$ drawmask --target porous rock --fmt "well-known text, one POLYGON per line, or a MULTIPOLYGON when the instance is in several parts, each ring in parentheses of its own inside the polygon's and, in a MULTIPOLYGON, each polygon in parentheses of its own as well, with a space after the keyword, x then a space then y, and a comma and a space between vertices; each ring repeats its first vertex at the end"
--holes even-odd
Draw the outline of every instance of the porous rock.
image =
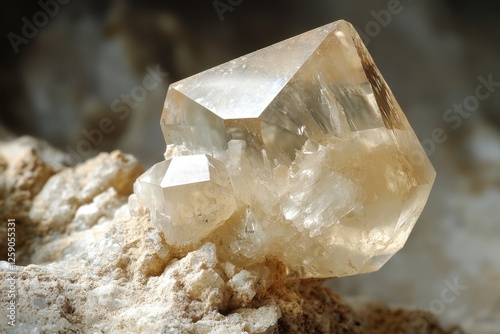
MULTIPOLYGON (((2 185, 12 182, 8 178, 17 177, 17 189, 26 189, 30 200, 18 212, 30 230, 17 236, 19 243, 23 237, 29 246, 18 250, 24 261, 16 266, 17 292, 17 318, 15 327, 8 327, 6 322, 1 322, 0 328, 15 333, 315 333, 382 333, 397 332, 401 328, 409 328, 408 333, 445 333, 428 313, 420 316, 430 327, 415 327, 406 315, 411 312, 393 311, 381 305, 374 310, 362 307, 354 308, 316 279, 301 280, 288 278, 283 263, 270 259, 261 265, 243 266, 223 260, 218 253, 219 245, 207 241, 197 250, 189 250, 167 244, 165 237, 151 221, 147 212, 140 210, 131 215, 127 197, 132 191, 132 184, 142 169, 134 158, 119 152, 101 155, 73 168, 53 163, 28 150, 17 150, 7 159, 2 160, 3 171, 0 178, 2 185), (20 168, 16 163, 23 157, 27 161, 20 168), (378 314, 384 314, 384 321, 379 320, 378 314), (36 163, 43 167, 33 169, 36 163)), ((2 212, 6 217, 16 211, 15 192, 2 196, 2 212)), ((7 262, 0 262, 1 291, 6 291, 11 269, 7 262)), ((5 147, 14 143, 0 143, 0 152, 5 152, 5 147)), ((6 308, 0 308, 0 317, 6 320, 6 308)), ((1 294, 2 304, 9 300, 7 294, 1 294)), ((20 217, 18 230, 22 230, 20 217)))

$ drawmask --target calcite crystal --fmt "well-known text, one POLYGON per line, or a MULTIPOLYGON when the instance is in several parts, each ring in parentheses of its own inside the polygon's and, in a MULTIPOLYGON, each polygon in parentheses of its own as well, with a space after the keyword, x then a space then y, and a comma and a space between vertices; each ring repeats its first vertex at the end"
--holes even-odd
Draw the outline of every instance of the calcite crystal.
POLYGON ((218 245, 219 256, 234 262, 250 265, 273 258, 285 264, 290 275, 301 278, 344 276, 377 270, 404 244, 425 204, 435 177, 435 172, 397 102, 353 27, 345 21, 338 21, 313 30, 221 65, 175 83, 169 88, 161 120, 161 126, 167 143, 166 160, 152 167, 135 183, 135 195, 139 204, 149 209, 152 220, 171 244, 192 247, 209 241, 218 245))
POLYGON ((207 155, 200 154, 196 155, 179 156, 160 163, 143 174, 136 186, 136 191, 152 194, 150 205, 155 209, 153 212, 160 215, 170 233, 165 234, 166 241, 172 244, 181 244, 188 243, 192 240, 200 240, 208 235, 231 216, 236 209, 236 205, 231 184, 223 163, 207 155))

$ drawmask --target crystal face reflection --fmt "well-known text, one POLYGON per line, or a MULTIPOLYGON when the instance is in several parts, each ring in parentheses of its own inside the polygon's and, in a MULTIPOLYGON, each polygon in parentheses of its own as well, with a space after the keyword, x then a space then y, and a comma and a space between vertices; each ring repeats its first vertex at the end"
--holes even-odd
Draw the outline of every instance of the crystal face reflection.
POLYGON ((166 160, 152 167, 137 182, 135 192, 140 203, 150 209, 152 219, 164 233, 169 243, 194 247, 204 241, 211 241, 220 245, 221 256, 247 265, 275 257, 287 266, 291 275, 302 277, 328 277, 349 275, 376 270, 403 246, 425 204, 435 177, 435 172, 399 106, 352 26, 343 20, 305 33, 172 84, 169 89, 160 123, 167 143, 166 160))
POLYGON ((235 212, 236 206, 229 179, 224 165, 210 156, 202 155, 178 156, 155 165, 138 178, 133 191, 137 194, 149 194, 149 201, 143 196, 138 196, 142 204, 150 207, 156 220, 160 221, 168 242, 175 245, 181 245, 208 235, 235 212))

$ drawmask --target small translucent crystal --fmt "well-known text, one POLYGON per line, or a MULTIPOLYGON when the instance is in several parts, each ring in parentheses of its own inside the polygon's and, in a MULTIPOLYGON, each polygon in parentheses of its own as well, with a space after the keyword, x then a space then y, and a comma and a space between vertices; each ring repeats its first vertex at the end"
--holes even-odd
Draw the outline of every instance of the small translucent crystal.
POLYGON ((349 275, 377 270, 404 244, 425 204, 435 177, 435 172, 398 104, 353 27, 345 21, 338 21, 305 33, 172 84, 168 91, 161 123, 167 145, 166 160, 154 166, 137 181, 135 192, 140 203, 150 209, 152 219, 162 229, 169 243, 196 246, 207 240, 218 244, 219 255, 244 266, 274 258, 284 263, 291 274, 300 277, 328 277, 349 275))
POLYGON ((224 164, 207 155, 199 154, 200 155, 179 156, 157 164, 152 167, 139 177, 134 186, 134 193, 149 195, 137 197, 142 200, 141 204, 150 207, 156 220, 164 232, 166 239, 170 244, 177 245, 186 244, 194 240, 200 240, 207 236, 232 215, 236 207, 231 185, 224 164))

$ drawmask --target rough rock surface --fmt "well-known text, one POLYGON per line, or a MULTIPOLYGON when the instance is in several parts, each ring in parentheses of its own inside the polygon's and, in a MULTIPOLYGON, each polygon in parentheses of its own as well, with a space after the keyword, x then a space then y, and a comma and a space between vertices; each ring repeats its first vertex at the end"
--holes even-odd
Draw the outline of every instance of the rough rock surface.
MULTIPOLYGON (((0 184, 2 229, 8 217, 16 219, 17 247, 17 324, 12 329, 3 319, 0 326, 0 332, 7 330, 17 333, 446 333, 428 313, 395 310, 379 305, 365 305, 351 306, 323 285, 323 280, 290 280, 286 278, 284 266, 270 259, 264 265, 244 267, 219 260, 216 244, 206 243, 197 250, 189 251, 167 245, 163 234, 150 222, 147 212, 131 215, 127 201, 133 182, 143 170, 134 158, 119 152, 101 155, 73 168, 64 167, 64 156, 27 138, 0 144, 1 164, 0 184)), ((9 268, 7 262, 0 262, 0 289, 5 292, 9 268)), ((0 310, 0 319, 8 318, 3 306, 0 310)), ((1 294, 2 305, 7 301, 7 294, 1 294)), ((3 250, 0 259, 7 259, 3 250)))

